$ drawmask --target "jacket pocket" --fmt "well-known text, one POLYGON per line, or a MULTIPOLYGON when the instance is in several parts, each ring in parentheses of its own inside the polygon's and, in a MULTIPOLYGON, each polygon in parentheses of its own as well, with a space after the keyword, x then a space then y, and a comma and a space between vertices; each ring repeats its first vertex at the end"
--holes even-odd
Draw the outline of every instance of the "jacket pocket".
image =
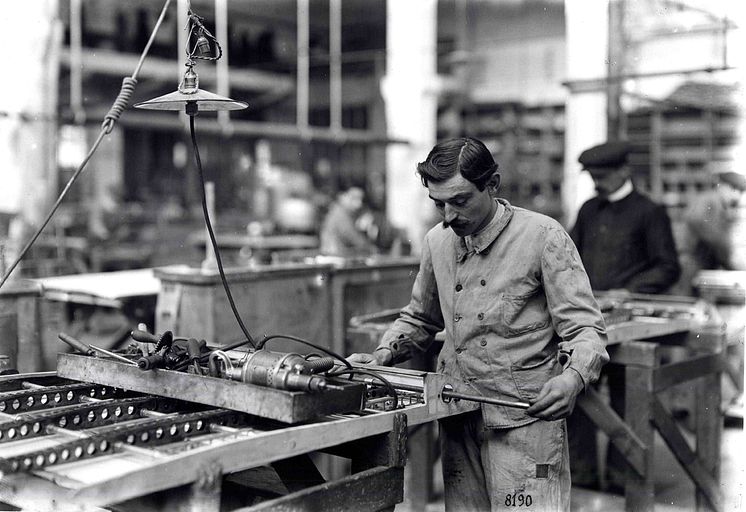
POLYGON ((505 337, 514 337, 548 327, 551 322, 544 296, 540 288, 530 293, 521 295, 513 295, 503 294, 500 306, 501 310, 501 317, 505 332, 505 337))
POLYGON ((544 385, 549 379, 557 375, 561 372, 561 368, 557 360, 556 353, 552 352, 536 362, 532 361, 528 364, 523 366, 513 365, 511 368, 511 373, 518 392, 522 399, 527 401, 536 398, 544 385))

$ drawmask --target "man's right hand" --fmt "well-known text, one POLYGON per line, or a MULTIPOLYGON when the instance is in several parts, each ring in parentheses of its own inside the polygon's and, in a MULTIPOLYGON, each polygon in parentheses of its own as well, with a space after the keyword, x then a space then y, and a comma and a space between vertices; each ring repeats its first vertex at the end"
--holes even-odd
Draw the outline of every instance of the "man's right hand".
POLYGON ((352 354, 346 358, 349 362, 361 365, 366 365, 389 366, 392 360, 392 353, 388 350, 378 350, 373 353, 356 353, 352 354))

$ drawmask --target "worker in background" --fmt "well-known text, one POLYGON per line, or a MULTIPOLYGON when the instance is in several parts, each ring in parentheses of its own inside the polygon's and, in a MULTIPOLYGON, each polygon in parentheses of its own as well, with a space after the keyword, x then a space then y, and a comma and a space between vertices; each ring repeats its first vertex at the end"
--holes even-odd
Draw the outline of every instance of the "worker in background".
POLYGON ((323 221, 320 233, 320 250, 323 255, 346 256, 344 257, 367 255, 375 252, 375 246, 355 225, 357 215, 362 211, 364 200, 364 194, 361 188, 351 187, 340 193, 330 207, 328 212, 323 221))
MULTIPOLYGON (((583 204, 570 234, 579 252, 594 291, 607 291, 661 294, 674 284, 681 273, 670 221, 664 206, 655 203, 634 189, 627 160, 630 150, 628 143, 621 141, 610 141, 582 152, 578 161, 593 179, 598 195, 583 204)), ((583 411, 577 411, 568 421, 570 436, 570 453, 573 464, 573 483, 595 489, 600 485, 597 458, 595 427, 583 411)), ((603 370, 607 377, 611 404, 617 413, 624 416, 624 376, 622 367, 610 365, 603 370)), ((624 482, 624 468, 621 454, 611 445, 608 454, 608 482, 612 491, 620 491, 624 482)))
MULTIPOLYGON (((683 275, 678 284, 683 293, 692 294, 692 285, 699 270, 721 270, 746 271, 746 176, 732 171, 717 173, 717 184, 713 190, 695 197, 689 206, 684 216, 687 229, 681 255, 683 275)), ((730 372, 735 389, 726 411, 732 407, 737 411, 743 411, 743 364, 744 320, 742 312, 737 313, 726 306, 721 312, 727 325, 726 336, 729 358, 736 363, 737 372, 730 372)), ((724 399, 728 396, 727 387, 724 391, 724 399)))
POLYGON ((590 173, 598 195, 584 203, 580 209, 576 222, 570 233, 580 254, 594 290, 615 290, 620 289, 638 293, 662 293, 675 283, 680 273, 679 263, 669 218, 664 207, 655 203, 634 189, 627 160, 630 149, 626 142, 614 141, 592 147, 581 154, 579 160, 584 169, 590 173))
MULTIPOLYGON (((746 270, 746 254, 743 250, 745 234, 742 227, 746 211, 743 204, 746 188, 746 176, 730 171, 717 174, 718 182, 714 190, 695 198, 685 213, 688 240, 686 253, 691 259, 696 270, 704 269, 746 270)), ((692 284, 690 279, 687 284, 692 284)))
POLYGON ((565 420, 573 409, 578 394, 597 379, 602 366, 607 360, 605 326, 577 251, 565 230, 553 219, 492 197, 501 182, 494 159, 483 143, 473 138, 458 138, 438 143, 416 169, 443 221, 428 232, 423 243, 420 267, 409 302, 372 354, 352 354, 350 361, 362 364, 392 365, 408 359, 414 352, 427 350, 437 332, 445 329, 445 341, 438 358, 437 371, 469 385, 474 393, 504 400, 530 402, 529 409, 482 404, 481 410, 453 416, 439 421, 446 511, 509 510, 515 496, 529 497, 535 510, 569 510, 570 478, 565 420))

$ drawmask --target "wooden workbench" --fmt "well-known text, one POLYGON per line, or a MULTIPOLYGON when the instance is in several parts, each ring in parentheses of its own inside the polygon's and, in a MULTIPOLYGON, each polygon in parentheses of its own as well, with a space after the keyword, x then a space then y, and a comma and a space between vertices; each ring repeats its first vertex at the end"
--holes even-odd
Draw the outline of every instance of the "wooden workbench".
MULTIPOLYGON (((156 300, 160 287, 160 281, 154 277, 152 268, 108 272, 75 274, 34 279, 34 284, 40 288, 39 307, 41 312, 40 323, 44 332, 40 339, 40 359, 35 367, 18 366, 21 371, 49 370, 55 367, 57 353, 65 349, 57 337, 60 331, 82 337, 94 337, 97 344, 111 348, 127 337, 129 332, 142 321, 152 330, 156 300), (101 330, 88 331, 88 327, 94 324, 95 315, 103 312, 109 321, 105 336, 101 330)), ((96 330, 104 327, 95 325, 96 330)))
MULTIPOLYGON (((342 354, 349 353, 345 338, 348 321, 354 316, 393 307, 401 307, 408 303, 420 262, 414 258, 383 258, 347 261, 338 258, 324 263, 273 265, 225 269, 234 299, 245 324, 256 339, 271 333, 292 334, 331 348, 342 354)), ((218 273, 181 266, 155 270, 155 275, 163 283, 156 309, 156 332, 169 330, 208 340, 219 346, 242 338, 242 333, 230 309, 218 273)), ((277 350, 298 350, 300 347, 279 342, 277 350)))
POLYGON ((654 432, 658 432, 695 485, 698 510, 722 510, 722 494, 719 489, 720 447, 722 420, 720 409, 720 378, 725 366, 724 338, 725 328, 713 307, 705 302, 686 298, 638 296, 638 302, 652 307, 692 313, 661 320, 654 335, 650 331, 650 319, 639 318, 608 327, 610 363, 625 366, 625 418, 620 418, 592 387, 578 400, 578 404, 623 454, 629 464, 625 486, 625 510, 630 511, 654 511, 654 432), (690 447, 660 394, 682 383, 694 388, 696 399, 694 414, 695 448, 690 447), (676 351, 675 362, 665 363, 667 351, 676 351))
MULTIPOLYGON (((652 511, 654 507, 654 430, 659 433, 695 484, 699 509, 722 510, 722 499, 718 486, 722 421, 720 410, 720 374, 725 369, 724 326, 714 307, 706 302, 685 297, 641 295, 629 295, 624 297, 609 297, 607 301, 617 302, 618 309, 627 309, 628 314, 607 327, 611 364, 624 365, 626 377, 626 410, 623 418, 619 417, 595 389, 590 388, 579 398, 577 403, 625 456, 630 466, 625 491, 627 511, 652 511), (694 412, 696 447, 690 448, 659 393, 686 382, 695 388, 697 408, 694 412), (663 363, 669 351, 676 351, 676 362, 663 363)), ((427 491, 430 480, 432 432, 423 431, 412 437, 410 444, 417 442, 410 465, 414 468, 409 479, 412 489, 404 488, 412 510, 424 510, 428 499, 427 491)), ((398 315, 396 309, 358 317, 350 327, 348 336, 357 351, 371 351, 376 345, 380 336, 398 315)), ((429 364, 424 360, 418 364, 429 364)))

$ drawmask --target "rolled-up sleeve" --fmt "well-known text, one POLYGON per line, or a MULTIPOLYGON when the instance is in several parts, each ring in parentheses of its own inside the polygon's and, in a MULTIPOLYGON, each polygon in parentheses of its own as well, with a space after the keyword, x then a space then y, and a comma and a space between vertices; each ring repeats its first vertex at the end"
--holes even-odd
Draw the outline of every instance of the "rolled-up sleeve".
POLYGON ((565 369, 572 369, 580 375, 586 386, 598 379, 602 366, 610 360, 606 348, 607 339, 604 320, 593 295, 589 280, 577 250, 570 237, 560 226, 548 232, 543 249, 541 261, 543 284, 554 329, 561 339, 559 350, 569 356, 565 369))
POLYGON ((402 309, 399 317, 390 328, 384 333, 376 350, 391 350, 394 364, 410 359, 415 351, 425 351, 431 344, 436 334, 443 329, 444 325, 433 268, 430 250, 426 240, 422 252, 419 271, 414 283, 410 303, 402 309))

